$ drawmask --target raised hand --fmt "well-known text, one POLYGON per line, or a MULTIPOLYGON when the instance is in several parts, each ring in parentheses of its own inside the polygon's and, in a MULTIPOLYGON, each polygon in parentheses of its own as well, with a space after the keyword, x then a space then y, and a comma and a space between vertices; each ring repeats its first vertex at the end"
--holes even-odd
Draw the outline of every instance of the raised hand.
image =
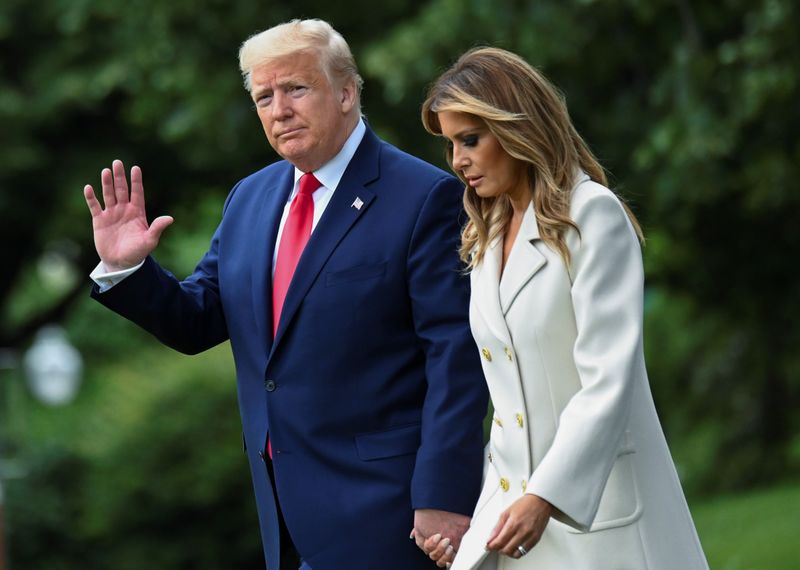
POLYGON ((101 182, 104 207, 99 202, 91 185, 84 186, 84 195, 92 217, 95 245, 97 252, 107 271, 112 272, 136 266, 146 258, 156 247, 163 231, 174 221, 171 216, 160 216, 148 225, 146 215, 141 169, 135 165, 131 170, 131 187, 129 192, 124 166, 120 160, 113 160, 112 169, 105 168, 101 173, 101 182))
POLYGON ((499 521, 491 533, 486 546, 488 550, 496 551, 514 558, 519 558, 532 549, 539 541, 549 521, 553 507, 549 502, 535 495, 526 494, 516 501, 500 515, 499 521))

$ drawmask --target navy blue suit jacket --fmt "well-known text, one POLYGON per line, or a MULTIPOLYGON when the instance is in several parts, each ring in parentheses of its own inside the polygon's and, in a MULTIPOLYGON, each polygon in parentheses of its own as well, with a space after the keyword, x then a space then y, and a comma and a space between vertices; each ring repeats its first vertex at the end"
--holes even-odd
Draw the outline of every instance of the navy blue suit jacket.
POLYGON ((471 514, 480 489, 482 466, 482 421, 488 399, 477 352, 468 327, 468 283, 457 257, 462 208, 462 185, 452 176, 383 142, 368 129, 302 255, 287 295, 275 339, 271 329, 271 268, 278 225, 293 182, 293 166, 281 160, 241 180, 230 193, 209 250, 189 278, 179 282, 149 257, 141 269, 109 291, 92 295, 102 303, 145 328, 170 347, 186 353, 198 353, 230 338, 236 366, 239 404, 268 568, 278 569, 279 545, 275 500, 262 456, 269 433, 279 500, 288 527, 301 555, 314 570, 434 568, 409 538, 414 509, 429 508, 471 514))

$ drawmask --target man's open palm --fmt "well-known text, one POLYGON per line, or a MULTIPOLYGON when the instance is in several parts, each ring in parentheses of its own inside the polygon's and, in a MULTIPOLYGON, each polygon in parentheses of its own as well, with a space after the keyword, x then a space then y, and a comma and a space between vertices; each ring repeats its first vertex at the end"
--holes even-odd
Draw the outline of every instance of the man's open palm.
POLYGON ((129 191, 128 184, 123 163, 119 160, 114 160, 111 169, 103 169, 101 176, 102 193, 104 208, 100 204, 91 185, 84 186, 84 195, 92 217, 95 247, 100 258, 109 272, 125 269, 136 266, 154 250, 164 229, 174 221, 171 216, 160 216, 148 225, 146 215, 141 169, 135 165, 131 170, 131 186, 129 191))

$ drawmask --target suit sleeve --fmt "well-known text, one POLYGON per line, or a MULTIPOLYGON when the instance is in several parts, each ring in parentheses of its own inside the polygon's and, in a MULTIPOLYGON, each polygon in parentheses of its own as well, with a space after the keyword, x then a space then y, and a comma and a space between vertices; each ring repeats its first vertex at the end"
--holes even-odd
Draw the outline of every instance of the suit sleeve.
MULTIPOLYGON (((208 250, 189 277, 181 281, 164 269, 151 257, 147 258, 141 268, 107 291, 101 292, 96 284, 92 287, 91 296, 105 306, 136 324, 153 335, 162 343, 185 354, 197 354, 229 339, 219 290, 218 269, 218 259, 220 228, 216 229, 208 250)), ((225 210, 236 189, 235 187, 225 202, 225 210)))
POLYGON ((577 331, 573 354, 582 387, 562 410, 553 443, 529 480, 527 492, 548 499, 559 511, 555 518, 580 530, 588 530, 594 520, 605 485, 616 458, 629 416, 638 363, 642 357, 642 329, 643 273, 640 246, 627 216, 618 200, 609 190, 592 185, 591 195, 580 195, 580 203, 573 204, 573 218, 580 229, 580 235, 571 231, 567 239, 572 258, 570 267, 571 293, 577 331))
POLYGON ((408 256, 408 282, 415 330, 424 350, 426 362, 427 391, 422 413, 422 435, 412 482, 412 505, 414 509, 430 508, 471 515, 480 490, 482 471, 483 445, 482 421, 487 411, 488 395, 477 352, 470 332, 468 318, 469 282, 457 253, 460 239, 460 227, 464 215, 461 203, 462 187, 456 179, 449 177, 440 180, 432 190, 422 208, 415 227, 408 256))

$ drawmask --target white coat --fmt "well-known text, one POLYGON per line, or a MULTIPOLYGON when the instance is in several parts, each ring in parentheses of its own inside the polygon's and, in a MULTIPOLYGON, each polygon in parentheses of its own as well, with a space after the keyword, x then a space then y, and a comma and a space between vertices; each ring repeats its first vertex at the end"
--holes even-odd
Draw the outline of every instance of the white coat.
POLYGON ((501 278, 502 238, 492 243, 481 263, 472 271, 470 319, 495 411, 485 462, 485 482, 468 532, 451 569, 612 570, 691 570, 708 568, 655 409, 646 374, 642 345, 643 273, 640 245, 624 209, 613 193, 581 172, 572 191, 570 215, 581 231, 568 230, 565 238, 572 258, 568 269, 560 255, 541 241, 532 204, 526 213, 501 278), (519 560, 485 551, 486 541, 500 514, 525 492, 547 499, 556 509, 538 545, 519 560))

